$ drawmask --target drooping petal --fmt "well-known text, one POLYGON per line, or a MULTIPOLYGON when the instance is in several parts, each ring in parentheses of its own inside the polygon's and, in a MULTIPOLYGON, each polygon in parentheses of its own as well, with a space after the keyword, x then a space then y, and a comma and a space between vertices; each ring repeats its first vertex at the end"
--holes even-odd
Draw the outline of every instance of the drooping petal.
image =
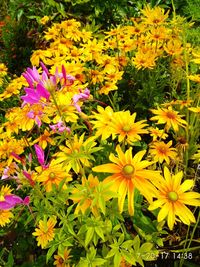
POLYGON ((167 222, 170 230, 172 230, 174 226, 175 220, 175 216, 174 207, 172 203, 169 203, 169 207, 168 214, 167 222))
POLYGON ((133 216, 134 214, 134 186, 132 182, 133 181, 129 181, 128 186, 128 210, 130 215, 133 216))
POLYGON ((159 221, 157 222, 160 222, 165 219, 168 215, 169 211, 169 203, 165 203, 163 207, 161 209, 158 214, 157 220, 159 221))
POLYGON ((119 212, 122 213, 124 205, 124 203, 127 191, 127 183, 125 179, 123 179, 120 184, 118 191, 119 196, 118 198, 118 202, 119 212))
POLYGON ((157 200, 156 200, 152 203, 150 205, 148 209, 150 210, 154 210, 158 208, 161 208, 166 201, 165 199, 159 199, 157 200))

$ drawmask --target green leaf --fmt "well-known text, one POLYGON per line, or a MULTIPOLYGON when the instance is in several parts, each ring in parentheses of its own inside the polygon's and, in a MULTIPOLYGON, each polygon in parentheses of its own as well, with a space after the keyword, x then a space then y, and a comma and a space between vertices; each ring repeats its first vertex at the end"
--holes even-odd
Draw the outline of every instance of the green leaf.
POLYGON ((53 245, 52 245, 50 249, 48 251, 46 257, 46 262, 47 264, 49 260, 53 254, 57 249, 58 245, 57 247, 57 244, 53 245))
POLYGON ((93 260, 93 264, 95 264, 95 266, 100 266, 104 264, 105 262, 106 264, 106 260, 101 258, 96 258, 93 260))
POLYGON ((94 227, 95 231, 100 238, 105 242, 104 234, 102 229, 99 227, 95 227, 95 229, 94 227))
POLYGON ((10 251, 8 256, 8 260, 5 266, 6 267, 13 267, 14 265, 14 260, 12 251, 10 251))
POLYGON ((149 242, 147 242, 143 244, 142 245, 139 250, 141 254, 144 254, 151 251, 153 246, 153 244, 149 242))
POLYGON ((131 265, 136 265, 136 261, 131 252, 130 251, 122 250, 121 253, 122 255, 128 263, 133 264, 131 265))
POLYGON ((93 227, 89 227, 87 233, 86 232, 85 244, 86 248, 92 239, 94 234, 94 232, 95 232, 93 227))
POLYGON ((119 249, 117 248, 113 248, 107 253, 106 258, 108 258, 112 257, 116 254, 116 252, 117 254, 119 249))
POLYGON ((120 253, 118 252, 117 252, 114 257, 114 267, 119 267, 120 265, 121 260, 122 258, 120 253))

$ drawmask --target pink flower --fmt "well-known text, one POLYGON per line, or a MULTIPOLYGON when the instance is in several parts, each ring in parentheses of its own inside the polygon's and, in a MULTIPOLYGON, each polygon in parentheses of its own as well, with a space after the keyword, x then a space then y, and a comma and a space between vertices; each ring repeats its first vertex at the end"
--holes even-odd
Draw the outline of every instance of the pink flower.
POLYGON ((80 111, 81 113, 81 109, 80 107, 77 103, 78 101, 83 100, 87 100, 89 98, 90 94, 90 91, 87 87, 82 94, 82 91, 83 90, 79 89, 80 93, 79 94, 75 94, 72 99, 73 99, 74 105, 79 113, 80 111))
POLYGON ((25 88, 24 90, 26 93, 26 95, 21 97, 22 100, 24 101, 22 105, 23 107, 26 103, 30 103, 32 105, 40 102, 41 98, 48 100, 50 96, 50 94, 41 84, 37 84, 37 85, 36 89, 32 88, 25 88))
POLYGON ((44 152, 43 150, 39 145, 35 144, 34 146, 36 154, 38 161, 44 170, 45 169, 50 165, 48 163, 46 166, 45 161, 44 152))
POLYGON ((69 127, 66 127, 62 121, 57 122, 59 123, 53 125, 49 125, 49 126, 55 133, 57 131, 61 133, 65 131, 66 130, 69 134, 70 132, 71 131, 69 127))
POLYGON ((30 202, 30 198, 29 196, 25 197, 24 201, 21 197, 20 197, 16 195, 12 194, 4 196, 5 201, 0 201, 0 209, 5 210, 13 208, 17 205, 20 204, 26 205, 28 206, 30 202))

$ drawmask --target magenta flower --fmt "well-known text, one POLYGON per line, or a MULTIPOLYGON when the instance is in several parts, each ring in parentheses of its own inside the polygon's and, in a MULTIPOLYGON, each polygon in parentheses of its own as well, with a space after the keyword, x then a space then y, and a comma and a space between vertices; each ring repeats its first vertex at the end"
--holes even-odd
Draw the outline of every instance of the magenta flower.
POLYGON ((30 200, 29 196, 25 197, 24 201, 21 197, 20 197, 16 195, 12 194, 4 196, 4 201, 0 201, 0 208, 1 210, 5 210, 13 208, 17 205, 20 204, 26 205, 28 206, 30 202, 30 200))
POLYGON ((42 167, 44 169, 48 168, 49 164, 46 165, 45 162, 45 158, 43 149, 38 145, 36 143, 34 146, 36 154, 38 161, 42 167))
POLYGON ((79 94, 75 94, 72 99, 73 99, 74 105, 79 113, 80 111, 81 113, 81 109, 80 107, 77 103, 79 102, 77 101, 83 100, 87 100, 89 98, 90 94, 90 91, 87 87, 82 94, 82 90, 80 89, 79 88, 80 93, 79 94))
POLYGON ((49 126, 54 132, 58 132, 57 131, 61 133, 65 131, 66 130, 69 134, 71 130, 70 129, 70 128, 65 126, 63 121, 59 121, 58 123, 53 125, 49 125, 49 126))
POLYGON ((31 104, 31 105, 41 102, 39 101, 43 98, 47 100, 49 99, 50 95, 50 94, 41 84, 37 84, 37 85, 36 89, 32 88, 25 88, 26 95, 21 97, 22 100, 24 101, 22 105, 23 106, 27 103, 31 104))

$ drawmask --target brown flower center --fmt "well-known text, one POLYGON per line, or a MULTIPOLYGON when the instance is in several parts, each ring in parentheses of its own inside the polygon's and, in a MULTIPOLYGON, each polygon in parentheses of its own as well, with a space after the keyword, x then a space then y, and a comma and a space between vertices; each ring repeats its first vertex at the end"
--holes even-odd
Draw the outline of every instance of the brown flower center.
POLYGON ((176 119, 176 114, 172 111, 167 111, 166 114, 167 118, 174 120, 176 119))
POLYGON ((132 164, 128 164, 124 166, 123 169, 123 173, 128 176, 132 175, 133 174, 135 170, 134 166, 130 165, 132 164))
POLYGON ((176 192, 172 191, 168 193, 167 196, 170 201, 174 202, 178 200, 178 194, 176 192))

